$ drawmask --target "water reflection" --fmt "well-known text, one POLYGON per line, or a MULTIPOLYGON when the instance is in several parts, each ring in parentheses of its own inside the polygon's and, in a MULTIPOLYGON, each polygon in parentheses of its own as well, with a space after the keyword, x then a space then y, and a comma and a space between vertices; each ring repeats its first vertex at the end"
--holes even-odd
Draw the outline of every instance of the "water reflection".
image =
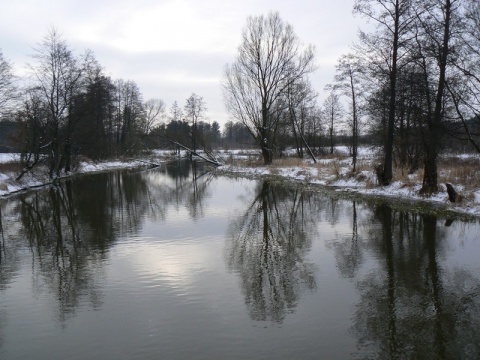
MULTIPOLYGON (((141 232, 146 219, 164 220, 168 207, 187 206, 192 219, 198 218, 203 212, 204 201, 211 176, 205 175, 207 171, 200 166, 191 167, 189 162, 178 163, 179 177, 170 165, 155 172, 138 173, 122 172, 103 173, 66 180, 58 185, 19 195, 0 202, 0 291, 5 290, 19 271, 21 262, 30 256, 32 287, 37 296, 49 296, 57 302, 56 309, 59 321, 64 322, 81 306, 88 306, 95 310, 101 308, 105 266, 110 250, 120 238, 141 232), (164 180, 159 184, 151 181, 157 176, 164 180)), ((2 325, 2 315, 0 311, 0 328, 2 325)))
POLYGON ((251 317, 255 320, 269 320, 280 323, 284 318, 286 313, 293 311, 304 289, 314 289, 316 285, 314 274, 314 265, 306 260, 306 256, 311 246, 312 238, 316 236, 314 203, 305 198, 304 193, 297 189, 288 189, 267 181, 259 182, 255 198, 248 205, 244 213, 233 220, 229 228, 228 237, 229 241, 228 264, 229 268, 237 272, 241 279, 242 291, 251 317))
POLYGON ((103 265, 108 250, 123 232, 135 232, 140 228, 142 215, 146 210, 147 185, 139 178, 135 179, 131 176, 124 176, 120 173, 111 173, 68 180, 57 186, 20 196, 15 210, 20 214, 20 226, 17 238, 26 241, 32 257, 33 286, 36 292, 51 294, 58 302, 58 315, 61 322, 72 315, 81 303, 87 303, 94 309, 100 308, 102 296, 99 284, 102 280, 103 265))
POLYGON ((154 195, 155 199, 149 202, 152 211, 158 219, 165 219, 165 215, 168 208, 172 205, 177 211, 181 206, 186 206, 191 219, 196 220, 205 216, 205 200, 211 196, 211 183, 214 177, 212 173, 204 163, 190 162, 182 160, 172 162, 154 172, 149 172, 144 175, 147 180, 151 191, 154 195))
POLYGON ((408 358, 479 358, 480 337, 480 276, 477 258, 465 253, 478 248, 478 223, 462 234, 463 221, 445 224, 445 218, 399 210, 390 206, 316 193, 267 181, 239 181, 215 177, 200 166, 181 162, 150 171, 137 173, 116 172, 84 176, 63 182, 57 186, 0 200, 0 357, 22 351, 24 338, 31 342, 31 353, 48 347, 46 336, 38 339, 35 334, 46 332, 61 336, 65 355, 79 343, 92 353, 116 351, 127 355, 136 347, 147 354, 178 354, 178 349, 184 349, 183 358, 191 358, 203 352, 213 359, 221 352, 236 358, 318 358, 408 358), (115 341, 105 345, 91 340, 101 339, 108 326, 116 329, 110 334, 115 341), (253 325, 251 320, 274 323, 272 331, 253 325), (54 308, 53 322, 50 313, 40 316, 36 312, 54 308), (177 281, 184 274, 188 281, 177 281), (33 333, 24 337, 25 328, 33 333))
MULTIPOLYGON (((345 234, 336 238, 334 242, 330 243, 330 246, 334 248, 337 262, 337 268, 342 275, 347 278, 354 278, 363 263, 365 259, 365 255, 361 245, 362 239, 358 231, 358 211, 359 205, 354 199, 351 204, 351 210, 350 214, 347 213, 351 222, 351 233, 345 234)), ((332 198, 332 209, 337 207, 333 205, 339 201, 332 198)), ((366 210, 361 206, 360 211, 366 210)), ((338 212, 332 212, 333 215, 338 212)))
MULTIPOLYGON (((478 295, 480 288, 480 280, 466 270, 443 265, 446 250, 445 233, 435 215, 410 213, 394 210, 385 204, 374 208, 359 227, 363 230, 358 234, 365 240, 358 244, 363 248, 353 253, 372 252, 377 262, 377 268, 373 269, 356 283, 361 297, 356 307, 352 331, 358 339, 358 351, 355 357, 364 358, 374 357, 387 359, 406 358, 433 358, 438 359, 461 358, 477 358, 480 354, 480 334, 479 330, 480 302, 478 295)), ((358 261, 351 261, 352 253, 339 252, 337 258, 343 264, 350 264, 353 269, 358 266, 358 261)))

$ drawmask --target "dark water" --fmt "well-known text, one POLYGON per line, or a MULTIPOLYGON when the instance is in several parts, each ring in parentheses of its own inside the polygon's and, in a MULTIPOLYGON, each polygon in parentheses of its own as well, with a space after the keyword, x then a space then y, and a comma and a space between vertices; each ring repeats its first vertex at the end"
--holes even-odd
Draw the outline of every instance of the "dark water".
POLYGON ((453 221, 430 214, 405 212, 388 205, 348 200, 268 182, 215 177, 198 167, 194 172, 186 162, 142 173, 116 172, 85 176, 64 182, 61 186, 43 189, 0 200, 0 359, 362 359, 474 359, 480 357, 480 227, 477 221, 453 221))

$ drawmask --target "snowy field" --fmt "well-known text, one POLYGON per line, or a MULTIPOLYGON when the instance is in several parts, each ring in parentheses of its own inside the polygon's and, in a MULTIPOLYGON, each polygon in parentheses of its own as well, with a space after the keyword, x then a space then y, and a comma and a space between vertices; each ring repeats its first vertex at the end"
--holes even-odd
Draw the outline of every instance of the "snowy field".
MULTIPOLYGON (((216 169, 220 173, 232 173, 245 176, 254 177, 274 176, 291 180, 298 182, 330 187, 338 191, 353 192, 366 195, 424 201, 441 204, 454 211, 480 216, 480 174, 479 170, 480 158, 479 154, 459 154, 444 156, 443 162, 455 164, 463 162, 473 164, 469 178, 468 183, 462 183, 462 177, 453 172, 446 173, 440 165, 439 187, 440 191, 429 198, 419 195, 422 182, 421 169, 413 174, 395 175, 392 185, 381 187, 376 184, 376 177, 373 170, 378 161, 379 148, 360 147, 357 165, 357 172, 352 175, 351 166, 351 159, 348 155, 349 151, 347 147, 337 147, 334 155, 319 156, 315 165, 311 159, 302 159, 291 158, 276 160, 272 166, 263 166, 260 157, 260 152, 256 150, 219 151, 218 155, 220 160, 226 164, 216 169), (445 179, 454 183, 457 190, 464 198, 460 204, 450 204, 446 193, 445 179)), ((1 169, 8 163, 19 159, 18 154, 0 154, 0 197, 25 189, 44 185, 50 182, 48 177, 39 173, 26 175, 21 181, 15 181, 17 174, 1 169)), ((149 157, 144 159, 98 162, 81 162, 75 173, 86 173, 112 170, 112 169, 145 167, 152 163, 160 163, 165 161, 172 155, 171 151, 156 151, 149 157)), ((462 165, 458 165, 456 171, 462 170, 462 165)))
POLYGON ((19 161, 20 157, 20 155, 19 154, 11 153, 0 153, 0 164, 5 163, 17 161, 19 161))

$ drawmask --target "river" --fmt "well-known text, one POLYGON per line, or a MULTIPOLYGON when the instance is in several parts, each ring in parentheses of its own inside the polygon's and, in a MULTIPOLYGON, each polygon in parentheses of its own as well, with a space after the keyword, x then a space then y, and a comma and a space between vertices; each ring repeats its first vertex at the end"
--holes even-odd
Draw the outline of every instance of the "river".
POLYGON ((200 164, 177 162, 147 171, 119 171, 81 176, 64 181, 57 187, 47 187, 0 199, 0 359, 354 359, 377 358, 473 359, 480 357, 480 226, 478 220, 450 219, 432 212, 408 211, 393 204, 354 199, 269 181, 215 176, 200 164))

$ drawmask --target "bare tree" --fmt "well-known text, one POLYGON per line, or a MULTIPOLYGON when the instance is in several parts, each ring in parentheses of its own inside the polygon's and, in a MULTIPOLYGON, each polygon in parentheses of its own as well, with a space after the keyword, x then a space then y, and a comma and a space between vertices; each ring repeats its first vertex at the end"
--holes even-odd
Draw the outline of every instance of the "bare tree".
POLYGON ((33 57, 37 62, 33 65, 29 65, 35 80, 35 84, 33 88, 47 105, 48 111, 47 123, 49 142, 48 146, 49 172, 50 177, 59 176, 61 170, 70 171, 71 163, 71 135, 75 125, 69 115, 69 111, 73 100, 83 86, 82 80, 92 60, 92 54, 87 50, 83 56, 75 57, 62 37, 56 29, 52 28, 35 50, 33 57))
MULTIPOLYGON (((183 130, 184 128, 188 128, 188 124, 185 126, 183 119, 183 111, 178 104, 175 100, 170 109, 168 118, 169 122, 166 127, 166 134, 167 138, 176 142, 186 142, 181 139, 184 131, 183 130)), ((178 155, 180 152, 180 148, 177 144, 175 147, 175 151, 178 155)))
POLYGON ((170 113, 169 120, 172 121, 182 121, 183 117, 183 113, 182 109, 178 106, 178 104, 176 100, 172 105, 170 109, 170 113))
POLYGON ((367 49, 367 53, 374 54, 372 63, 377 65, 382 76, 386 75, 388 79, 389 94, 387 130, 384 147, 384 160, 382 178, 383 185, 387 185, 392 181, 393 173, 393 154, 394 128, 396 112, 396 97, 399 62, 406 52, 406 45, 412 23, 416 19, 411 14, 411 8, 412 0, 355 0, 354 12, 361 14, 377 23, 377 32, 370 36, 361 32, 361 39, 367 49))
POLYGON ((306 139, 307 123, 309 119, 316 107, 316 102, 317 94, 312 90, 310 82, 306 79, 301 79, 288 85, 287 87, 286 92, 286 99, 288 110, 288 116, 291 124, 297 150, 297 153, 300 158, 304 158, 304 147, 312 159, 316 164, 316 159, 306 139))
POLYGON ((205 102, 202 97, 194 93, 193 92, 186 102, 184 109, 184 113, 186 117, 191 124, 192 127, 191 132, 192 143, 193 147, 193 151, 196 152, 197 147, 199 139, 198 122, 203 119, 207 110, 205 102))
POLYGON ((354 173, 356 170, 356 166, 358 149, 359 125, 360 91, 360 83, 362 72, 362 66, 361 66, 358 58, 351 54, 348 54, 341 57, 338 62, 336 69, 337 72, 335 76, 335 88, 341 91, 343 95, 347 96, 350 100, 351 110, 351 120, 347 123, 351 130, 352 165, 354 173))
POLYGON ((340 95, 332 89, 329 95, 325 100, 323 105, 323 109, 326 119, 328 119, 328 133, 330 149, 330 154, 333 154, 334 150, 334 141, 335 127, 339 121, 344 112, 343 106, 340 101, 340 95))
POLYGON ((456 60, 451 71, 454 75, 449 77, 446 85, 448 93, 452 99, 457 116, 461 123, 464 133, 459 137, 466 140, 473 146, 476 151, 480 153, 480 133, 478 130, 480 127, 480 2, 473 0, 466 0, 465 10, 463 19, 464 23, 460 41, 461 46, 456 46, 455 51, 455 56, 456 60))
POLYGON ((417 37, 417 57, 420 61, 423 69, 426 88, 431 89, 427 94, 429 99, 425 119, 426 124, 424 137, 424 177, 421 192, 425 194, 430 194, 438 191, 438 176, 437 161, 440 148, 441 132, 441 127, 446 115, 446 101, 447 71, 450 67, 456 38, 455 34, 458 29, 455 27, 459 24, 460 0, 431 0, 420 3, 423 8, 423 12, 419 17, 420 28, 417 37))
POLYGON ((320 141, 324 124, 324 115, 321 108, 316 103, 313 108, 311 108, 307 115, 306 129, 306 133, 309 145, 313 147, 317 152, 321 145, 320 141))
POLYGON ((285 107, 280 105, 281 98, 289 85, 302 78, 314 70, 314 51, 312 46, 303 47, 290 25, 284 22, 275 11, 266 16, 249 17, 242 35, 242 40, 238 50, 236 61, 226 67, 223 86, 226 105, 228 110, 232 117, 244 123, 261 149, 263 158, 265 164, 271 164, 273 159, 273 152, 276 145, 276 136, 279 124, 279 112, 285 107))
POLYGON ((23 168, 19 175, 17 176, 17 180, 21 179, 26 173, 30 171, 39 163, 43 160, 41 155, 50 144, 50 140, 47 126, 47 122, 49 111, 47 105, 36 91, 26 91, 24 102, 17 112, 16 117, 17 122, 22 130, 21 140, 22 142, 22 149, 21 160, 23 168))
POLYGON ((141 125, 142 125, 141 133, 144 136, 148 135, 156 125, 165 118, 165 105, 162 99, 150 99, 143 104, 144 114, 144 118, 141 125))
POLYGON ((13 73, 11 64, 4 58, 0 48, 0 115, 8 110, 10 102, 17 97, 17 89, 15 83, 15 77, 13 73))

